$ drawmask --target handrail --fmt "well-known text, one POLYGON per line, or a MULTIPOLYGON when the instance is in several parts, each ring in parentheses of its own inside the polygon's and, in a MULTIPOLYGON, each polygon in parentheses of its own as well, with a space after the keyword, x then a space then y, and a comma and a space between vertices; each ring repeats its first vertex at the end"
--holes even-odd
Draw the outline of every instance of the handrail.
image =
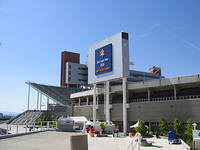
MULTIPOLYGON (((191 95, 187 96, 177 96, 176 100, 175 97, 171 96, 172 97, 165 97, 151 98, 150 101, 170 101, 181 100, 190 99, 188 100, 193 99, 200 99, 200 95, 191 95)), ((138 99, 132 99, 131 98, 130 103, 139 102, 147 102, 150 100, 147 98, 142 98, 138 99)), ((74 106, 79 106, 79 104, 77 103, 73 103, 76 105, 74 106)), ((85 105, 80 105, 83 106, 87 106, 85 105)))
MULTIPOLYGON (((200 95, 189 95, 187 96, 177 96, 177 100, 192 99, 199 99, 200 97, 200 95)), ((162 101, 175 100, 175 97, 171 96, 172 97, 163 97, 151 98, 150 102, 151 101, 162 101)), ((139 99, 135 99, 129 100, 132 102, 141 102, 148 101, 148 98, 141 98, 139 99)))
POLYGON ((134 146, 133 145, 133 141, 132 141, 127 149, 127 150, 134 150, 137 144, 136 142, 134 146), (131 148, 132 149, 130 149, 130 148, 131 148))
POLYGON ((138 144, 138 150, 140 149, 141 138, 141 134, 139 133, 135 135, 128 147, 127 150, 134 150, 138 144), (134 144, 135 141, 135 146, 134 144), (137 139, 136 140, 136 138, 137 138, 137 139))
POLYGON ((137 144, 137 141, 133 147, 133 142, 135 141, 132 140, 127 149, 127 150, 134 150, 137 144), (132 149, 130 149, 130 148, 131 148, 132 149))
POLYGON ((188 145, 181 139, 181 142, 184 150, 190 150, 192 148, 188 145))
MULTIPOLYGON (((22 133, 26 133, 28 132, 28 128, 30 128, 29 132, 35 131, 37 129, 41 129, 38 131, 42 131, 52 129, 56 129, 57 127, 57 122, 55 121, 44 121, 40 122, 32 122, 30 123, 26 122, 24 129, 25 127, 25 131, 21 132, 22 133)), ((16 128, 16 132, 12 133, 14 134, 18 134, 19 132, 19 124, 13 125, 6 124, 7 135, 8 133, 9 135, 8 131, 9 127, 11 127, 15 126, 16 128)))

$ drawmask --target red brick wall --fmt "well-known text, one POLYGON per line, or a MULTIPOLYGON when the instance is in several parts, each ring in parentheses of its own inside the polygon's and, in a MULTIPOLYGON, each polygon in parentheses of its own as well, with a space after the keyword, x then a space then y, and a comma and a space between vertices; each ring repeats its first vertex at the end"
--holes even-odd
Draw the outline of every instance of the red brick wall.
POLYGON ((61 54, 61 75, 60 84, 62 87, 66 87, 69 86, 65 83, 66 81, 66 62, 80 63, 80 55, 79 53, 75 53, 66 51, 63 51, 61 54))

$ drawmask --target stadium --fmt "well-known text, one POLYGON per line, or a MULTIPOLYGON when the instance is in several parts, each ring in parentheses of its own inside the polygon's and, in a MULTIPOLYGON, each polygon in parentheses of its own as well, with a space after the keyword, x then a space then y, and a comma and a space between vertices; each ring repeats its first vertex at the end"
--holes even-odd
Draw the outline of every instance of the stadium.
POLYGON ((128 45, 129 41, 128 33, 124 32, 121 32, 92 46, 89 50, 87 64, 80 64, 80 54, 66 51, 61 52, 61 69, 60 86, 55 86, 45 85, 28 81, 26 83, 28 86, 27 110, 9 121, 9 124, 25 124, 28 122, 33 122, 43 117, 49 119, 55 116, 84 116, 89 120, 94 121, 101 121, 112 122, 123 127, 125 132, 130 129, 128 127, 139 120, 144 120, 147 125, 151 126, 155 126, 160 118, 163 117, 167 118, 168 122, 172 123, 175 118, 179 118, 183 122, 190 118, 196 122, 200 122, 200 116, 199 112, 200 104, 200 75, 198 74, 187 76, 183 76, 171 78, 166 78, 161 75, 161 68, 153 66, 149 70, 149 72, 145 72, 129 69, 130 62, 129 59, 129 49, 128 45), (30 110, 31 90, 37 91, 37 96, 35 109, 30 110), (103 63, 101 62, 108 61, 106 69, 103 63), (46 107, 42 106, 42 102, 46 101, 46 107), (106 55, 104 60, 98 60, 103 58, 102 55, 106 55), (100 52, 99 57, 96 52, 100 52), (105 51, 99 51, 103 49, 105 51))

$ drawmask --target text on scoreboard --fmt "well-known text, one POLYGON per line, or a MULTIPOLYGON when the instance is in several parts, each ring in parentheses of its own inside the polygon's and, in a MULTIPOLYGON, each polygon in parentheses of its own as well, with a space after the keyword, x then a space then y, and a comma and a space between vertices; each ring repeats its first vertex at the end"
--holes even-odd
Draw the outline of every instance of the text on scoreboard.
POLYGON ((112 44, 108 44, 108 45, 102 47, 95 50, 95 75, 99 75, 104 73, 111 72, 112 70, 112 44))

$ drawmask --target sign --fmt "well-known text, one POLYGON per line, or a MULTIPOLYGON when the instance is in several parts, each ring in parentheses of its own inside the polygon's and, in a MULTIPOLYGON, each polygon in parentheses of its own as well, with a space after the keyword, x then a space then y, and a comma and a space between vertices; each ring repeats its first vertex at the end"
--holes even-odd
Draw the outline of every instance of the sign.
POLYGON ((101 83, 106 81, 129 77, 129 46, 128 33, 124 32, 120 32, 99 42, 93 45, 89 48, 88 55, 88 62, 87 60, 88 68, 88 84, 101 83))
POLYGON ((112 70, 112 44, 109 44, 105 46, 95 50, 95 75, 99 75, 104 73, 111 72, 112 70))
POLYGON ((196 140, 200 140, 200 130, 193 130, 193 139, 196 140))

